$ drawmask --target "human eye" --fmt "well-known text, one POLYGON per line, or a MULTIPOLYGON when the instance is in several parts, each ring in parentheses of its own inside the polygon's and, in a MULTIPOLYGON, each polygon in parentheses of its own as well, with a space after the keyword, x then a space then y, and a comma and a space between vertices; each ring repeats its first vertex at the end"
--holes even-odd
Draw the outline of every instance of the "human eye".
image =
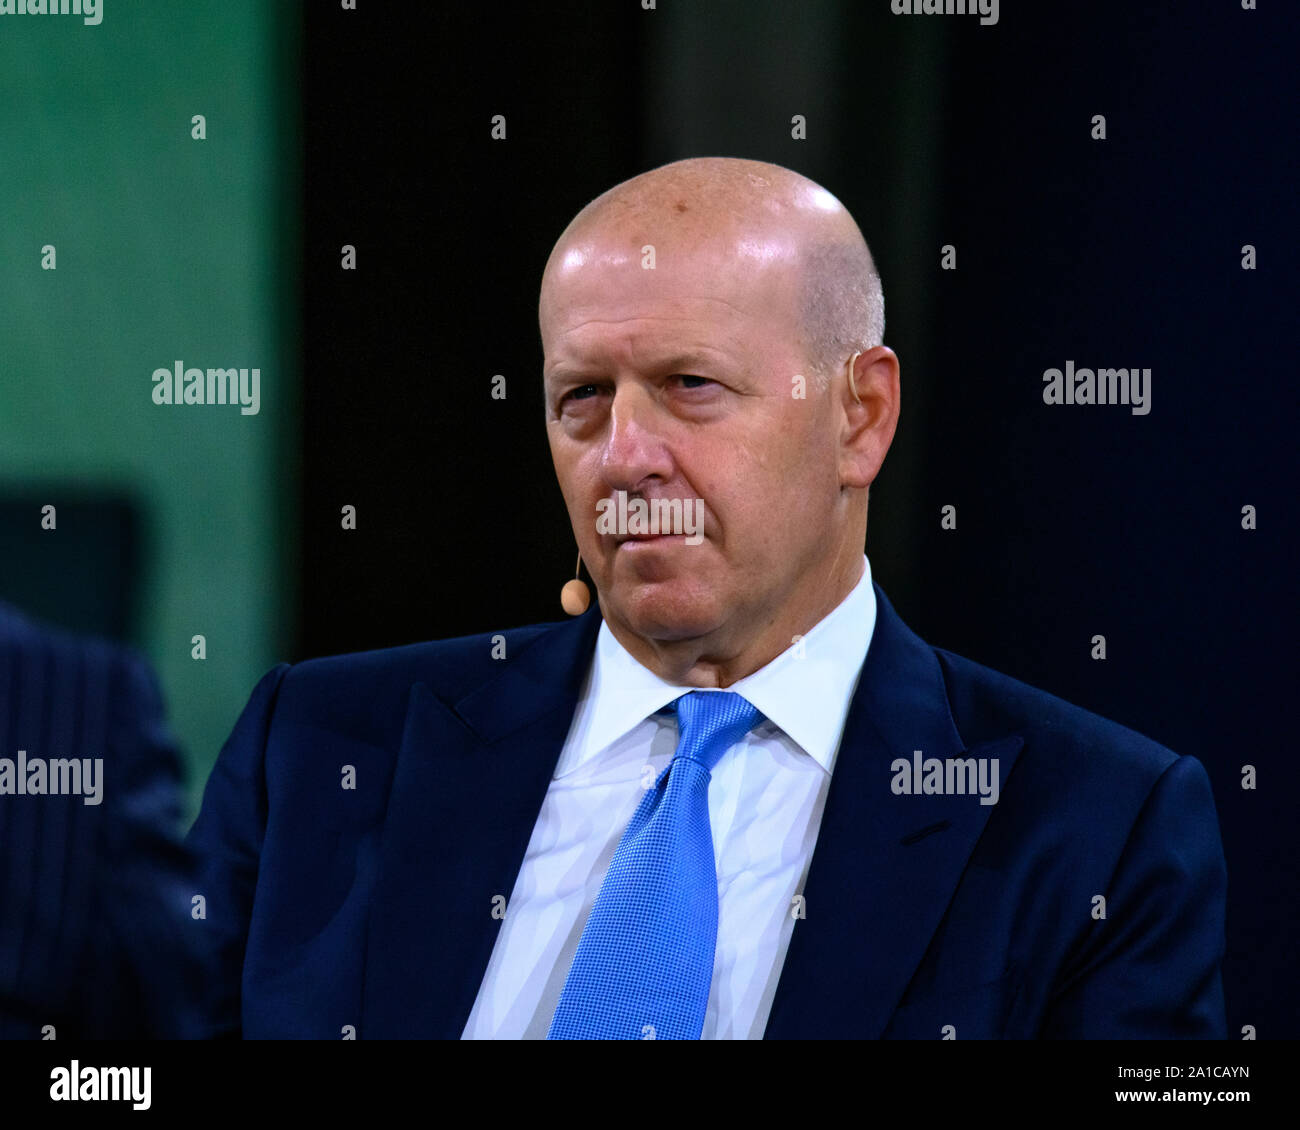
POLYGON ((554 409, 557 414, 578 413, 586 414, 591 407, 591 403, 601 396, 603 385, 598 381, 586 382, 574 381, 566 387, 562 387, 555 392, 554 409))
POLYGON ((715 383, 710 379, 698 375, 688 374, 676 374, 673 379, 682 382, 682 387, 686 389, 696 389, 706 387, 715 383))

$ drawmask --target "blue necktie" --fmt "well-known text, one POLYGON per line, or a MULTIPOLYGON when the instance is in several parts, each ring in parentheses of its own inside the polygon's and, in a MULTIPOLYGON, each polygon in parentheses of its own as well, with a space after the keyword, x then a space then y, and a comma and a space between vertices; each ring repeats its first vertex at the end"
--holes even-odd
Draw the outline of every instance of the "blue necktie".
POLYGON ((718 911, 717 881, 707 799, 712 767, 763 716, 738 693, 689 692, 676 700, 680 738, 673 760, 642 798, 617 848, 585 926, 549 1030, 548 1039, 698 1039, 703 1028, 714 965, 718 911))

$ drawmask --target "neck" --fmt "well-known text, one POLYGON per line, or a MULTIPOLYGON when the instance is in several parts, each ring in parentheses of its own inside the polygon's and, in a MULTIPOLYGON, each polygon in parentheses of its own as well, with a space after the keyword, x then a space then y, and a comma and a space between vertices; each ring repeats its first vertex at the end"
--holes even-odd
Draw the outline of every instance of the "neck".
POLYGON ((730 623, 702 636, 684 639, 658 640, 637 636, 602 609, 606 622, 616 639, 638 662, 669 683, 704 688, 726 688, 760 669, 793 645, 794 637, 806 635, 847 597, 865 573, 860 541, 845 548, 829 560, 811 584, 804 573, 793 582, 789 592, 775 595, 763 608, 777 607, 775 615, 756 614, 757 627, 738 630, 730 623))

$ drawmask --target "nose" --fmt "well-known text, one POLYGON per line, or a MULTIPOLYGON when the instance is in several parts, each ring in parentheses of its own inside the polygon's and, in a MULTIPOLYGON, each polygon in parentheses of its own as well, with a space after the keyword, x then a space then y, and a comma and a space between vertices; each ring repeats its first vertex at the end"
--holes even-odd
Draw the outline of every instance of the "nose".
POLYGON ((649 478, 656 477, 665 482, 672 474, 672 461, 658 425, 658 410, 652 399, 642 388, 624 386, 618 390, 611 403, 607 434, 601 461, 601 471, 609 489, 636 492, 649 478))

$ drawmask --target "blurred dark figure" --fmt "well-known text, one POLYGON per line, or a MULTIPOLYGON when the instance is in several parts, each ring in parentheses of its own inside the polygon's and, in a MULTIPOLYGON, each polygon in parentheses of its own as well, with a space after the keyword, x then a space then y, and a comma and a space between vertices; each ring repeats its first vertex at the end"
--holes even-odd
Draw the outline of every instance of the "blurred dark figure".
POLYGON ((194 931, 203 924, 190 919, 190 859, 181 841, 182 765, 167 727, 156 678, 144 659, 114 644, 61 632, 38 624, 0 602, 0 1038, 182 1038, 195 1034, 201 980, 195 956, 194 931), (43 785, 18 770, 58 759, 103 759, 93 782, 83 778, 79 794, 52 795, 53 769, 43 785), (32 796, 31 783, 46 791, 32 796))

